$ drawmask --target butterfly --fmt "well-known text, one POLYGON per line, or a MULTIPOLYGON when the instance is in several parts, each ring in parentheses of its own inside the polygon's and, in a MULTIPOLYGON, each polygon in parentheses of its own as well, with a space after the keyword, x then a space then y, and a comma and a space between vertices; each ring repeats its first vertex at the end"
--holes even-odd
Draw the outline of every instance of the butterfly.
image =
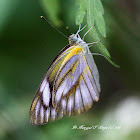
POLYGON ((85 26, 81 29, 81 25, 80 24, 79 29, 76 33, 71 35, 68 37, 69 43, 66 47, 63 48, 53 61, 46 73, 36 93, 31 105, 30 110, 30 123, 33 125, 40 125, 63 118, 65 116, 70 116, 77 115, 86 111, 90 109, 94 103, 99 100, 100 87, 99 78, 99 73, 95 63, 92 55, 89 49, 90 45, 92 45, 97 42, 90 43, 86 43, 84 40, 85 35, 90 31, 86 32, 82 40, 79 34, 79 32, 83 30, 85 26))

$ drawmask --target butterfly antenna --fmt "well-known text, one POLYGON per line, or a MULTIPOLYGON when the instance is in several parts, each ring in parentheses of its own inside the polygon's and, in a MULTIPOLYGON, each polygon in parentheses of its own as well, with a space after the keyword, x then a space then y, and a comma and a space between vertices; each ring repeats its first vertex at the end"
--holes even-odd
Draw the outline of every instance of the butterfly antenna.
POLYGON ((39 16, 46 21, 56 30, 62 35, 67 38, 69 38, 59 30, 51 23, 44 17, 43 16, 39 16))

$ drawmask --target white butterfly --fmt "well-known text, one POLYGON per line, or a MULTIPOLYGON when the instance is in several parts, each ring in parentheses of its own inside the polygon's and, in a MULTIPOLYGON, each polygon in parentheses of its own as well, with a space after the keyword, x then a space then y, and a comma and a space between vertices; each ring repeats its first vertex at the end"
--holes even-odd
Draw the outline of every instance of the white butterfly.
MULTIPOLYGON (((95 63, 92 55, 89 49, 89 44, 93 44, 98 42, 88 43, 84 42, 84 40, 80 38, 79 34, 78 34, 83 28, 81 30, 79 26, 79 29, 76 34, 72 34, 69 38, 69 45, 68 45, 64 48, 62 50, 56 57, 48 69, 48 70, 43 79, 39 87, 31 105, 30 112, 30 121, 32 125, 39 125, 53 121, 61 118, 67 115, 70 116, 79 114, 91 108, 94 102, 97 102, 99 99, 100 86, 99 81, 99 74, 95 63)), ((89 31, 84 35, 85 36, 89 31)))

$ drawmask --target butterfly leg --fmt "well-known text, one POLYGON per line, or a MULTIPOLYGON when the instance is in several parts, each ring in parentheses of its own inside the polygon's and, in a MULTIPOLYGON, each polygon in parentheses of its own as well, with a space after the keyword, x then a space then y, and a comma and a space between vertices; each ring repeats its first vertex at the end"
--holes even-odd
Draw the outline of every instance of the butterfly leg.
POLYGON ((79 21, 79 28, 76 34, 77 34, 82 31, 82 30, 86 28, 87 24, 81 29, 81 23, 79 21))
POLYGON ((89 28, 89 29, 84 35, 82 39, 83 41, 85 37, 94 26, 94 25, 89 28))
POLYGON ((87 53, 93 55, 97 55, 105 57, 107 59, 108 59, 105 55, 97 53, 87 53))
POLYGON ((95 42, 90 43, 86 43, 88 44, 88 47, 92 47, 93 45, 98 43, 102 41, 100 40, 95 42))

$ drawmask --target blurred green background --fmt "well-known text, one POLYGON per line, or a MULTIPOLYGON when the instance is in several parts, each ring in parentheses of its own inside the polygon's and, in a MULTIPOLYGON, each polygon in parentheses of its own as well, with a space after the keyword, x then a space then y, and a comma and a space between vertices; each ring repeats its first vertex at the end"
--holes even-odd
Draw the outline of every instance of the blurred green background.
MULTIPOLYGON (((140 56, 140 0, 102 0, 105 11, 104 19, 105 18, 107 33, 105 45, 111 54, 113 61, 120 65, 120 69, 116 68, 113 66, 101 56, 94 56, 100 75, 100 80, 102 91, 100 94, 100 100, 87 112, 77 116, 71 117, 66 117, 60 120, 41 126, 31 126, 29 120, 29 110, 33 97, 46 71, 53 59, 64 46, 68 44, 68 40, 60 34, 47 23, 39 18, 42 14, 63 32, 67 35, 76 32, 78 28, 75 24, 75 17, 77 10, 74 0, 57 0, 57 2, 53 9, 48 6, 44 7, 45 0, 36 1, 32 0, 28 1, 12 0, 0 0, 0 140, 26 140, 69 139, 78 140, 76 139, 99 140, 119 140, 139 140, 140 136, 140 56), (87 130, 79 129, 72 129, 75 124, 78 127, 82 125, 89 127, 97 125, 107 127, 120 127, 120 129, 112 129, 104 130, 99 127, 96 129, 87 130), (58 11, 58 15, 55 14, 54 10, 58 11), (67 25, 70 30, 66 30, 67 25), (52 17, 54 16, 58 17, 58 19, 52 17)), ((95 52, 93 48, 91 52, 95 52)), ((52 2, 53 5, 54 0, 52 2)))

